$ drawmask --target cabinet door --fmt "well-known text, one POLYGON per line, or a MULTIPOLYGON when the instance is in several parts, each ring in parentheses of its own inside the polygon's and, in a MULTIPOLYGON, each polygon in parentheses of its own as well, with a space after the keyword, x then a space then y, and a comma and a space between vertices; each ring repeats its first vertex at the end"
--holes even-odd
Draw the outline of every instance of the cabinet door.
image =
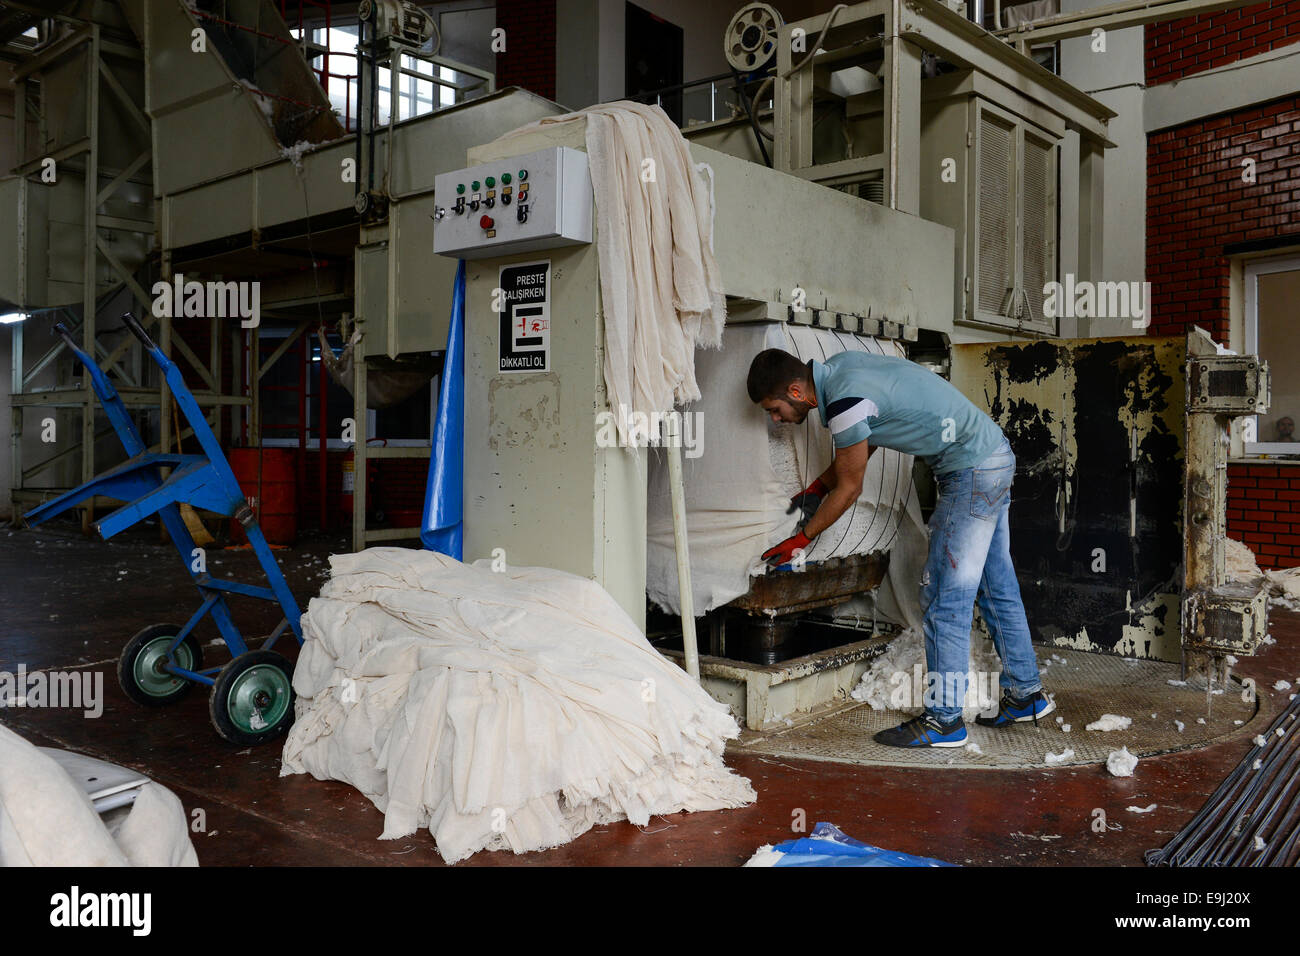
POLYGON ((970 228, 968 232, 967 261, 972 263, 972 287, 964 317, 968 323, 1056 335, 1057 321, 1043 316, 1044 285, 1056 279, 1057 221, 1057 147, 1054 139, 1018 118, 981 100, 972 100, 970 122, 975 134, 975 174, 970 193, 970 228))
POLYGON ((1056 320, 1045 317, 1043 309, 1045 283, 1056 281, 1057 216, 1057 148, 1052 141, 1035 133, 1030 127, 1020 126, 1020 135, 1019 242, 1019 266, 1017 283, 1023 293, 1017 297, 1014 313, 1021 327, 1056 334, 1056 320))
POLYGON ((1002 325, 1013 324, 1016 278, 1016 192, 1017 128, 1014 120, 975 100, 973 121, 976 137, 976 180, 973 185, 972 252, 974 287, 967 316, 969 321, 1002 325))

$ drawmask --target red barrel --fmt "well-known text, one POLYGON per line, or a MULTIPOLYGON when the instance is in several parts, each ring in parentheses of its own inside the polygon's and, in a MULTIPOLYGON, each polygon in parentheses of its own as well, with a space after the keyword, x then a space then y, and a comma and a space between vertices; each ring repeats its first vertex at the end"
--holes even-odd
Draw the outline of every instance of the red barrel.
MULTIPOLYGON (((297 539, 297 489, 295 449, 287 448, 253 447, 229 449, 228 458, 233 472, 268 542, 275 544, 291 544, 297 539)), ((234 520, 232 524, 235 540, 246 540, 238 523, 234 520)))

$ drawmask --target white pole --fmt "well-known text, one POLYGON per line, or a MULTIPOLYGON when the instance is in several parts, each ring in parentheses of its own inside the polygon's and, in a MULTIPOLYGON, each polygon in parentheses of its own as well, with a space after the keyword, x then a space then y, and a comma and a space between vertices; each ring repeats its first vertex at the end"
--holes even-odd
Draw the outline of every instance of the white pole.
POLYGON ((684 655, 687 673, 698 682, 700 676, 688 546, 688 538, 680 444, 680 414, 674 411, 666 416, 666 440, 678 578, 684 655))

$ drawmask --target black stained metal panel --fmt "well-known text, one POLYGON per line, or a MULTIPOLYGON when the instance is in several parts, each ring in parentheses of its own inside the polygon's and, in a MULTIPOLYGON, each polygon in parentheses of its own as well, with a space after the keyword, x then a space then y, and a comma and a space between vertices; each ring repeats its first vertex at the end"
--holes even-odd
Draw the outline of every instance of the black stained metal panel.
POLYGON ((1010 513, 1013 555, 1032 635, 1038 641, 1076 640, 1084 630, 1092 649, 1111 653, 1169 657, 1178 644, 1177 596, 1181 585, 1183 448, 1183 339, 1179 337, 1131 337, 954 346, 953 381, 994 418, 1006 434, 1018 459, 1010 513))

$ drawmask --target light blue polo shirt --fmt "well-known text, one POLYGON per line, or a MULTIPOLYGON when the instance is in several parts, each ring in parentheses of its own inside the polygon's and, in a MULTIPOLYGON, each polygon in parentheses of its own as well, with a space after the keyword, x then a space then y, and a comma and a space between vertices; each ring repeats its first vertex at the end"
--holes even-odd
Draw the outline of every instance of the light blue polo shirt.
POLYGON ((847 350, 829 357, 825 363, 809 361, 822 424, 830 429, 835 448, 845 448, 871 438, 871 443, 924 459, 937 476, 976 466, 997 449, 1005 437, 997 424, 943 377, 902 357, 847 350))

